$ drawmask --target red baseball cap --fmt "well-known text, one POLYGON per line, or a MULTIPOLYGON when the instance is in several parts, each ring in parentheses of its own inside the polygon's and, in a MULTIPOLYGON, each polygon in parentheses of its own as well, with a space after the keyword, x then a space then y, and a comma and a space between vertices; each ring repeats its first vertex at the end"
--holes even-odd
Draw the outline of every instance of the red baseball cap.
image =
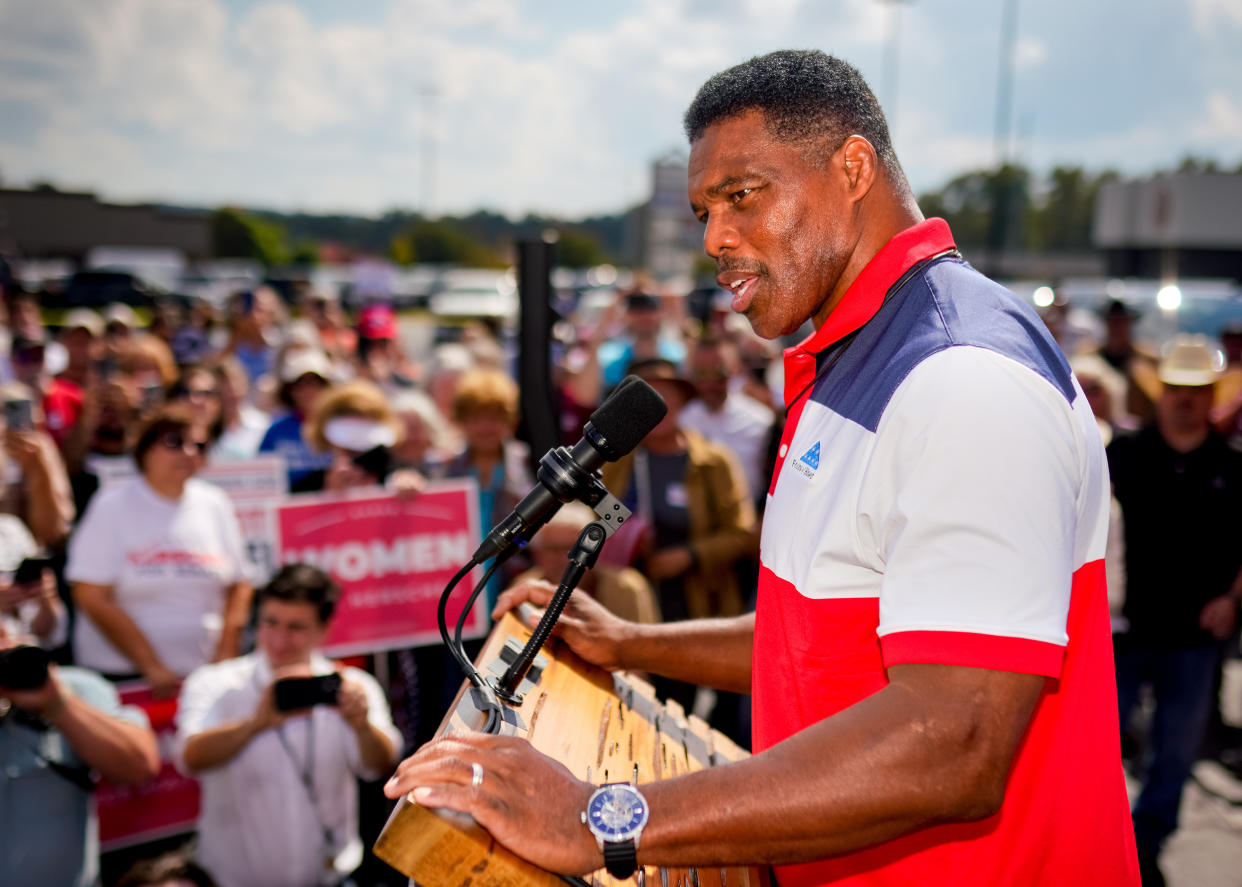
POLYGON ((363 309, 359 316, 358 333, 361 337, 371 339, 394 339, 398 337, 398 329, 396 316, 392 308, 385 304, 372 304, 363 309))

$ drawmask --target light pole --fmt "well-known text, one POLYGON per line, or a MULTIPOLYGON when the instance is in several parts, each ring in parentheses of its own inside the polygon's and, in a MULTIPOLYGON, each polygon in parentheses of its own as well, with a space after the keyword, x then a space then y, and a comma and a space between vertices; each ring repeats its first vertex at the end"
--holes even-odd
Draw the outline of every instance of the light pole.
POLYGON ((420 171, 421 184, 420 205, 421 213, 424 219, 430 220, 432 215, 436 171, 435 132, 435 103, 439 95, 434 83, 421 84, 418 90, 420 100, 422 140, 420 171))
POLYGON ((996 110, 994 134, 994 156, 998 167, 1010 161, 1014 67, 1014 53, 1018 23, 1018 0, 1004 0, 1002 15, 998 68, 996 110))
POLYGON ((895 133, 896 129, 899 58, 899 42, 900 8, 903 3, 910 3, 914 0, 879 0, 882 4, 888 7, 887 32, 883 54, 882 94, 883 98, 882 104, 888 123, 891 141, 896 141, 895 133))
POLYGON ((1015 171, 1007 168, 1011 161, 1012 102, 1014 71, 1014 52, 1018 23, 1018 0, 1003 0, 997 83, 997 98, 994 137, 994 153, 996 168, 992 209, 993 217, 989 239, 991 258, 989 270, 992 276, 1003 276, 1003 258, 1012 236, 1014 217, 1019 209, 1017 197, 1018 183, 1015 171))

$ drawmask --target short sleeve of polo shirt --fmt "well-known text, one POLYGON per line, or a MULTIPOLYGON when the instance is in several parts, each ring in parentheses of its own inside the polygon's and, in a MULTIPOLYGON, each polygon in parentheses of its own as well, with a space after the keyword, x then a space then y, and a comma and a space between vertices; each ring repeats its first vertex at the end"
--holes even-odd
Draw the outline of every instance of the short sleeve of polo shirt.
POLYGON ((1083 449, 1070 404, 1057 388, 1032 370, 1000 354, 972 345, 944 349, 919 363, 896 390, 880 424, 867 472, 870 501, 862 502, 884 568, 877 630, 886 667, 906 663, 952 664, 1058 677, 1063 659, 1075 556, 1074 534, 1083 475, 1083 449))

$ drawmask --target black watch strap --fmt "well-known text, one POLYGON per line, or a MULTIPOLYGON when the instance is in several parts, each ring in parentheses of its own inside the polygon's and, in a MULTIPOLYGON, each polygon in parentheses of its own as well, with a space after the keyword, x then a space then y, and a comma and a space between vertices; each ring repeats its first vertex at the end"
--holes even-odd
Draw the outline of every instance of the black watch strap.
POLYGON ((635 841, 631 838, 620 842, 604 842, 603 847, 603 853, 606 869, 612 877, 619 879, 629 879, 637 869, 637 857, 635 841))

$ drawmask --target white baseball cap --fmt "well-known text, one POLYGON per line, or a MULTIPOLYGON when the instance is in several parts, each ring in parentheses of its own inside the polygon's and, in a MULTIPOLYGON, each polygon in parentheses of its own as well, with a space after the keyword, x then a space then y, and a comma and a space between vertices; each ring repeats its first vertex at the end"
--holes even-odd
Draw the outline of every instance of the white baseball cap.
POLYGON ((282 382, 291 383, 309 374, 317 375, 327 382, 332 382, 332 365, 324 353, 317 349, 303 348, 288 353, 283 360, 280 376, 282 382))

